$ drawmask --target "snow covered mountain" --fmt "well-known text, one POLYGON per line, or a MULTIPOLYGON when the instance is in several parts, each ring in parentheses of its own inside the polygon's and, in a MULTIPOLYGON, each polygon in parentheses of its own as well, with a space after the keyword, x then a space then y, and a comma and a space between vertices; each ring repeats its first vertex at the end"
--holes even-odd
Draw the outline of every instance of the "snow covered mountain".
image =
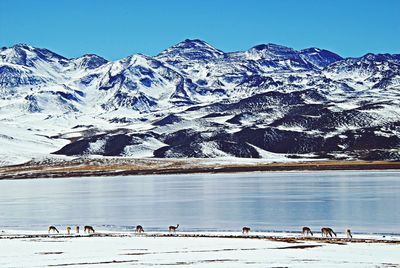
POLYGON ((71 60, 48 50, 21 44, 0 49, 0 158, 0 164, 23 162, 35 157, 46 157, 51 153, 61 155, 89 155, 151 157, 236 157, 278 159, 318 158, 347 159, 400 159, 400 55, 382 54, 368 54, 359 58, 344 58, 327 50, 311 48, 298 51, 288 47, 272 44, 257 45, 246 51, 224 52, 201 40, 185 40, 152 57, 139 54, 112 62, 91 53, 71 60))

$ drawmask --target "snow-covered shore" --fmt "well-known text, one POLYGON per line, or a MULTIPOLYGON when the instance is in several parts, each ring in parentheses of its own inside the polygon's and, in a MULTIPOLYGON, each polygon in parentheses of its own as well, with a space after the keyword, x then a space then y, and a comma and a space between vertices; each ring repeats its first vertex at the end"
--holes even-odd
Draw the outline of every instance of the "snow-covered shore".
POLYGON ((179 233, 175 236, 170 236, 166 233, 148 233, 141 235, 125 232, 99 232, 95 236, 59 235, 48 235, 44 232, 15 232, 7 230, 0 234, 0 267, 125 267, 130 266, 145 267, 149 266, 184 267, 305 267, 309 266, 318 267, 398 267, 400 263, 400 239, 396 237, 386 237, 383 243, 382 236, 376 235, 355 235, 353 242, 342 239, 332 239, 323 240, 319 239, 303 240, 299 234, 291 234, 253 233, 248 237, 242 237, 237 233, 179 233))

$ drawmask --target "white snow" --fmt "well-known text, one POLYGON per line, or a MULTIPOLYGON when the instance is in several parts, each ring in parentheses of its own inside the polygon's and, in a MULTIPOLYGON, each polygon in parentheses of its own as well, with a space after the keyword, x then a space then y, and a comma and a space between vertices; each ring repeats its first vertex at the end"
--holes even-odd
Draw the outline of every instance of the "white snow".
POLYGON ((167 145, 154 138, 149 138, 144 140, 141 144, 133 145, 129 145, 124 148, 124 156, 130 157, 141 158, 149 158, 153 156, 153 152, 158 149, 167 145))
MULTIPOLYGON (((131 233, 112 233, 117 237, 90 237, 85 235, 80 237, 74 235, 63 237, 56 235, 36 238, 0 239, 0 267, 54 267, 61 266, 86 267, 146 267, 150 266, 165 267, 227 267, 231 268, 254 267, 391 267, 397 267, 400 262, 400 244, 366 243, 348 243, 344 245, 332 244, 315 241, 302 241, 298 243, 290 243, 259 239, 231 238, 183 237, 148 237, 131 233), (294 248, 297 246, 312 246, 309 248, 294 248)), ((8 232, 0 235, 3 238, 8 232)), ((217 235, 233 235, 220 233, 217 235)))
POLYGON ((56 140, 50 139, 41 135, 41 134, 34 130, 25 129, 15 125, 0 121, 0 166, 5 165, 23 163, 35 158, 49 157, 49 154, 57 150, 68 143, 68 141, 60 139, 56 140))

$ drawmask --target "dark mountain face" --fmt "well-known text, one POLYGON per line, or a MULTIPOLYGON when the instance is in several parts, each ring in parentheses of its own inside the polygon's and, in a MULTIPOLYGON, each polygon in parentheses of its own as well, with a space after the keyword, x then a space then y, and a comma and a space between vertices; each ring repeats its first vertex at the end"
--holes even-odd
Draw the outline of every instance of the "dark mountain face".
MULTIPOLYGON (((400 56, 388 54, 368 54, 358 58, 344 58, 327 50, 316 48, 298 50, 274 44, 260 44, 245 51, 233 52, 224 52, 201 40, 188 39, 165 50, 155 57, 135 55, 114 62, 110 62, 96 55, 90 54, 74 59, 68 59, 46 49, 38 49, 24 44, 0 49, 0 123, 5 122, 27 132, 24 137, 48 137, 43 146, 52 145, 48 152, 66 155, 91 155, 149 157, 196 157, 297 158, 360 159, 400 159, 400 56), (59 145, 60 138, 71 140, 67 145, 59 145)), ((0 140, 6 136, 0 130, 0 140)))
POLYGON ((326 67, 332 63, 339 61, 343 59, 342 57, 334 53, 327 50, 323 50, 316 48, 309 48, 307 49, 301 50, 301 56, 305 58, 311 63, 315 66, 321 69, 325 68, 326 67))

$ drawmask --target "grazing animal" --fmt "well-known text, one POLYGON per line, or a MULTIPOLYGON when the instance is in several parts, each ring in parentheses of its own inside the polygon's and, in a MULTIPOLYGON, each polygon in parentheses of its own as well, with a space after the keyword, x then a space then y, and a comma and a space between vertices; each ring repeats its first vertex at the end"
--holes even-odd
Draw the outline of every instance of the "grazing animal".
POLYGON ((330 228, 326 227, 322 227, 324 228, 321 228, 321 231, 322 237, 328 237, 328 236, 332 237, 332 233, 333 235, 334 233, 335 237, 337 236, 335 232, 330 228))
POLYGON ((84 226, 84 232, 87 233, 85 232, 90 233, 95 233, 95 231, 93 227, 91 226, 84 226))
POLYGON ((75 227, 75 231, 78 235, 79 233, 79 231, 80 227, 78 226, 75 227))
POLYGON ((136 228, 135 232, 137 233, 141 233, 145 231, 144 230, 142 226, 141 225, 137 225, 136 228))
POLYGON ((178 226, 169 226, 169 232, 176 232, 176 231, 179 226, 179 224, 176 225, 178 226))
POLYGON ((251 229, 250 227, 243 227, 242 230, 242 234, 249 234, 249 233, 251 229))
POLYGON ((69 226, 67 226, 66 230, 68 235, 69 235, 71 231, 71 227, 69 226))
POLYGON ((313 236, 313 234, 310 228, 308 227, 303 227, 302 229, 302 233, 304 236, 308 236, 308 234, 312 234, 310 235, 313 236))
POLYGON ((350 229, 346 229, 346 235, 348 239, 351 239, 352 237, 352 233, 350 229))
POLYGON ((58 229, 54 226, 49 226, 48 231, 48 233, 53 232, 59 233, 58 229))

